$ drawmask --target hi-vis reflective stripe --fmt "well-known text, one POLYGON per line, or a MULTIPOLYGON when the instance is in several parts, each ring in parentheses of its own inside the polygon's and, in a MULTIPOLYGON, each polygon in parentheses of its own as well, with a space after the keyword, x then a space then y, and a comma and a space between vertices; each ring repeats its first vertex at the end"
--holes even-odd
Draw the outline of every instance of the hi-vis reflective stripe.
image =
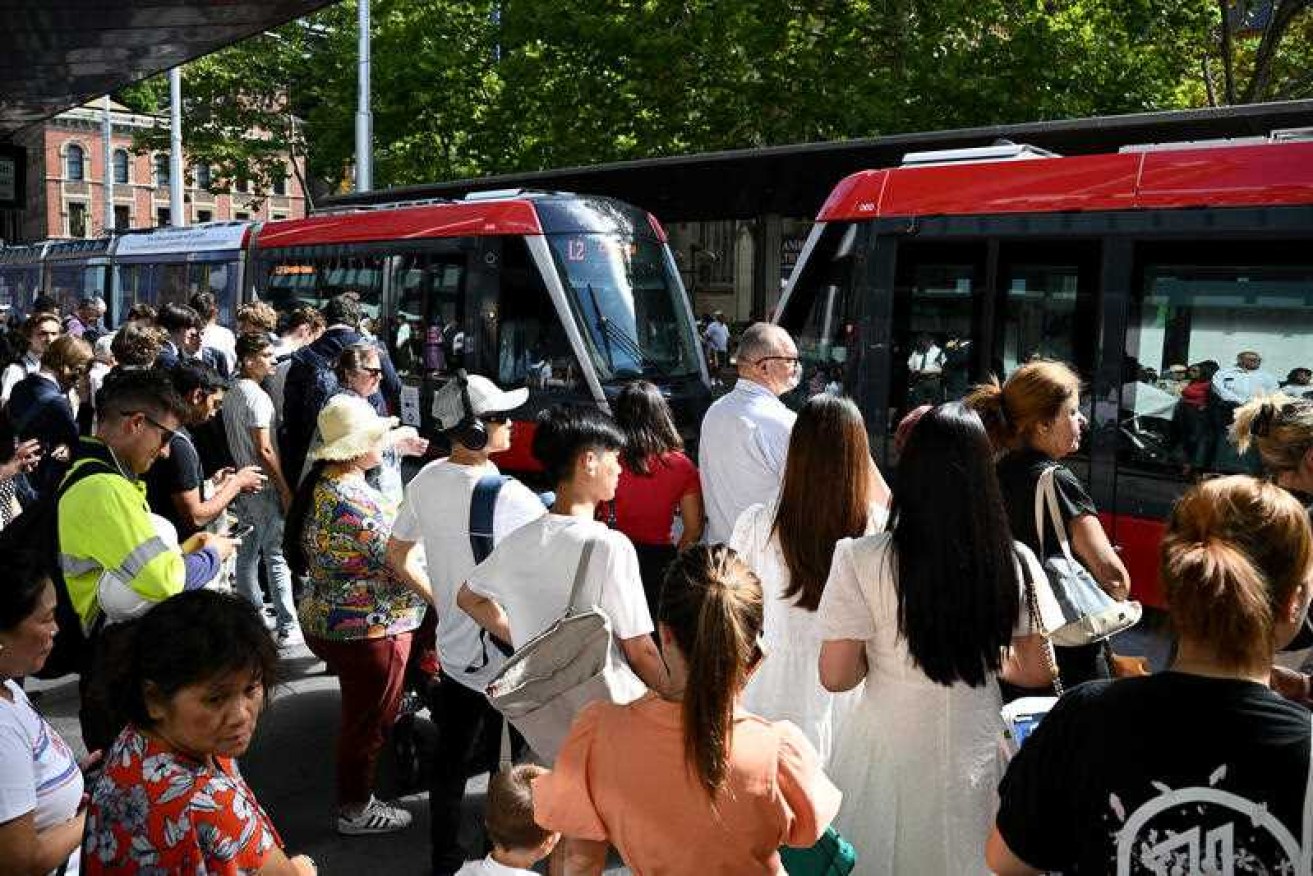
MULTIPOLYGON (((170 550, 170 546, 159 537, 155 536, 133 549, 116 569, 109 570, 125 582, 131 582, 149 562, 170 550)), ((60 553, 61 569, 66 577, 76 577, 100 570, 102 566, 96 561, 60 553)))

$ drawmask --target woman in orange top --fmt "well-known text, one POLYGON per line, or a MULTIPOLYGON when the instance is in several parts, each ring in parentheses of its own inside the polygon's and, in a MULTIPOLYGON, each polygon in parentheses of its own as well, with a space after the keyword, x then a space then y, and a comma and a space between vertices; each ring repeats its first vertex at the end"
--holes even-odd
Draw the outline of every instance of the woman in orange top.
POLYGON ((687 548, 669 567, 661 594, 658 628, 662 653, 670 673, 670 694, 663 698, 651 693, 629 705, 595 703, 580 713, 552 771, 534 783, 535 820, 569 838, 562 848, 570 874, 601 874, 609 844, 616 846, 627 865, 642 874, 783 874, 777 847, 814 845, 836 813, 842 796, 821 770, 818 754, 797 727, 788 722, 773 723, 737 708, 741 691, 763 655, 758 644, 763 622, 763 595, 758 579, 730 548, 720 546, 687 548))

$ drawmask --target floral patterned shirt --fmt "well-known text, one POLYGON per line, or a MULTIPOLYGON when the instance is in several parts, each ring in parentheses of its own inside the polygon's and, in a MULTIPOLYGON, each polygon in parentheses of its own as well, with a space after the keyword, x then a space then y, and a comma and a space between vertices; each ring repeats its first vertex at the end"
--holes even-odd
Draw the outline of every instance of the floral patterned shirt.
POLYGON ((386 548, 396 516, 397 509, 360 477, 324 478, 316 486, 303 537, 309 561, 309 583, 299 608, 301 627, 308 636, 335 641, 379 638, 409 632, 419 626, 425 610, 424 600, 392 576, 385 563, 386 548))
POLYGON ((176 753, 129 725, 110 749, 103 774, 95 784, 87 812, 83 846, 83 874, 165 876, 217 874, 239 876, 258 872, 274 848, 283 846, 280 837, 231 759, 215 757, 215 769, 176 753))

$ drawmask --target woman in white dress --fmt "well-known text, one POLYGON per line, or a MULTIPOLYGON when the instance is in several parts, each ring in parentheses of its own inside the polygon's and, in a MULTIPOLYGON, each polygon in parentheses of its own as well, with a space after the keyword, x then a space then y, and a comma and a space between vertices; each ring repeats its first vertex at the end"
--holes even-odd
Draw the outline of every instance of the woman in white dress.
POLYGON ((820 680, 829 691, 848 691, 864 680, 864 691, 838 738, 828 771, 846 797, 835 827, 856 846, 861 874, 985 874, 984 848, 996 808, 1001 699, 996 677, 1035 688, 1052 681, 1043 638, 1032 633, 1015 557, 1029 566, 1032 580, 1043 581, 1043 574, 1030 551, 1013 542, 993 466, 992 449, 979 416, 957 402, 930 409, 912 428, 896 469, 891 532, 838 542, 818 614, 824 640, 819 663, 820 680))
POLYGON ((819 394, 803 405, 793 429, 780 494, 770 502, 750 506, 738 518, 730 544, 758 575, 766 598, 762 648, 768 655, 745 689, 743 704, 748 711, 773 719, 795 722, 827 763, 836 733, 835 724, 853 697, 833 694, 821 687, 816 671, 821 645, 821 632, 816 613, 837 540, 881 531, 888 516, 889 491, 870 455, 865 426, 857 406, 848 399, 819 394))

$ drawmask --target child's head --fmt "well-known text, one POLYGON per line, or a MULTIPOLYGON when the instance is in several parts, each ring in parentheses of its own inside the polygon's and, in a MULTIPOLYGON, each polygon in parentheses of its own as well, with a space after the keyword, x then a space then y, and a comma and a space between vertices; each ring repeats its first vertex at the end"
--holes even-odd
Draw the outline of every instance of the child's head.
POLYGON ((534 861, 544 858, 551 852, 559 839, 559 833, 544 829, 535 822, 532 792, 532 780, 548 772, 545 768, 531 764, 521 764, 500 771, 491 777, 488 789, 485 822, 487 833, 496 851, 531 854, 534 861))

